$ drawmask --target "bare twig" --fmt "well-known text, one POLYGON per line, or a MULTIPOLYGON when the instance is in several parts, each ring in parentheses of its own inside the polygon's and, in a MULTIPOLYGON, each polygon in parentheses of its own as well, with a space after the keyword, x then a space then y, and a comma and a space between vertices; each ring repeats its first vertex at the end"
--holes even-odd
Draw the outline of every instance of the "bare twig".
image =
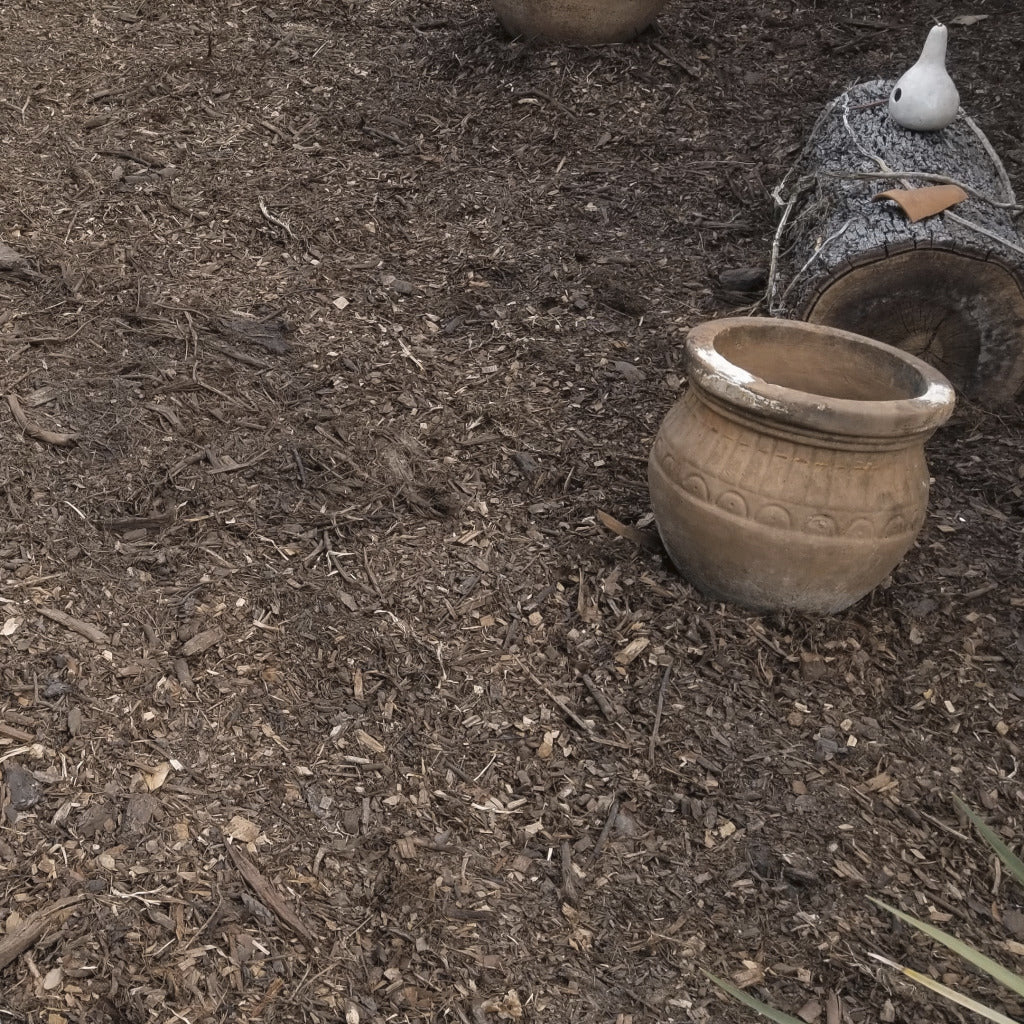
POLYGON ((615 822, 619 810, 620 802, 618 795, 613 798, 604 825, 591 854, 591 862, 596 862, 603 850, 615 822))
POLYGON ((603 692, 597 685, 595 681, 587 674, 582 674, 580 677, 591 696, 597 704, 605 718, 611 721, 615 721, 616 717, 615 710, 603 692))
POLYGON ((671 674, 671 664, 665 668, 663 675, 658 695, 654 722, 649 743, 649 759, 653 764, 655 757, 655 753, 658 741, 659 733, 663 710, 665 690, 671 674))
POLYGON ((271 884, 259 871, 245 853, 241 849, 229 844, 226 848, 229 856, 242 878, 264 904, 292 931, 310 948, 316 945, 316 937, 308 927, 276 891, 271 884))
POLYGON ((36 610, 45 617, 84 637, 97 644, 110 642, 108 636, 100 629, 87 622, 73 617, 61 611, 38 606, 36 610))
POLYGON ((285 231, 288 236, 294 240, 296 237, 289 225, 284 221, 270 213, 262 197, 258 197, 258 204, 261 212, 267 221, 285 231))
POLYGON ((79 438, 78 434, 52 432, 30 422, 25 415, 17 396, 9 393, 7 400, 13 416, 26 435, 46 443, 58 446, 65 446, 73 443, 79 438))
POLYGON ((988 139, 972 118, 965 114, 964 119, 967 124, 976 135, 993 164, 1011 205, 1017 205, 1015 193, 1004 165, 988 139))

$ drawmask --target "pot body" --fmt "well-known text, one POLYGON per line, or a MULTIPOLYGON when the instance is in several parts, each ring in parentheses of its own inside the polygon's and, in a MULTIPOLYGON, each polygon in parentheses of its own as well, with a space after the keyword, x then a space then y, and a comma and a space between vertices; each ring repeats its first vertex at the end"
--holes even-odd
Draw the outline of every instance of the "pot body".
POLYGON ((493 0, 494 8, 507 31, 514 35, 582 44, 593 44, 619 42, 631 39, 648 26, 668 0, 493 0))
MULTIPOLYGON (((760 611, 784 609, 827 614, 842 610, 869 592, 887 576, 911 546, 924 522, 930 485, 923 442, 953 408, 950 388, 944 413, 927 387, 913 384, 920 361, 874 341, 828 330, 830 346, 868 345, 866 361, 862 347, 844 369, 835 351, 827 352, 817 371, 804 344, 817 325, 792 324, 801 341, 795 349, 784 342, 773 356, 772 338, 786 322, 773 321, 752 361, 762 367, 779 363, 782 377, 795 372, 806 390, 819 372, 829 375, 818 393, 775 386, 729 362, 758 338, 757 318, 738 318, 703 325, 703 363, 691 350, 692 331, 687 348, 691 387, 664 419, 651 452, 648 477, 653 508, 665 547, 681 573, 707 595, 760 611), (743 335, 743 345, 719 352, 716 323, 743 335), (830 397, 837 368, 845 379, 839 390, 863 396, 880 387, 883 399, 830 397), (915 422, 912 394, 898 397, 892 379, 926 403, 915 422), (876 348, 884 350, 885 373, 871 363, 876 348), (836 431, 829 430, 829 405, 837 404, 836 431), (858 407, 863 403, 866 420, 858 433, 858 407), (910 359, 913 373, 903 374, 904 359, 910 359)), ((929 367, 921 374, 933 380, 938 374, 929 367)))

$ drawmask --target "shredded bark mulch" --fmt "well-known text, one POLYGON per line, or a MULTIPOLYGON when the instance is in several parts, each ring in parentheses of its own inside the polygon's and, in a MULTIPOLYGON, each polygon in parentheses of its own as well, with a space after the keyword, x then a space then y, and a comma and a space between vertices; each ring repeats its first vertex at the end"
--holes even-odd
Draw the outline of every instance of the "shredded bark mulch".
MULTIPOLYGON (((1014 844, 1020 836, 1024 468, 1021 406, 987 412, 966 402, 927 448, 936 483, 919 543, 881 589, 835 618, 753 614, 707 601, 674 573, 653 538, 645 464, 658 423, 685 386, 679 346, 692 324, 753 307, 776 225, 772 194, 824 103, 855 81, 897 75, 915 58, 935 12, 931 5, 669 4, 656 27, 631 44, 586 49, 508 39, 486 4, 315 0, 238 3, 11 0, 0 13, 4 188, 0 257, 0 483, 0 1021, 93 1024, 150 1022, 713 1022, 748 1020, 701 972, 721 974, 812 1024, 960 1019, 868 956, 879 951, 1021 1013, 959 962, 867 902, 874 895, 939 924, 1019 970, 1024 946, 1023 899, 952 807, 958 793, 1014 844)), ((1023 11, 1017 3, 980 2, 951 27, 950 64, 965 104, 1024 189, 1023 11)))

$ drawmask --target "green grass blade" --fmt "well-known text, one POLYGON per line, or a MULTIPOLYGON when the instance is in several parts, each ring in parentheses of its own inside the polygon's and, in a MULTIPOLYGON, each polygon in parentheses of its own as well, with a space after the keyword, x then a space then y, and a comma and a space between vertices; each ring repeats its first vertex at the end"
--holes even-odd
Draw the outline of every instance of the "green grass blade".
POLYGON ((776 1009, 748 994, 731 983, 720 978, 701 968, 702 972, 717 986, 737 1000, 764 1017, 778 1024, 805 1024, 805 1022, 776 1009))
POLYGON ((1024 862, 1012 852, 988 824, 958 797, 953 794, 953 800, 957 807, 972 823, 984 840, 994 851, 1008 871, 1017 879, 1018 883, 1024 886, 1024 862))
POLYGON ((982 1017, 996 1024, 1021 1024, 1019 1022, 994 1009, 983 1004, 927 976, 872 952, 871 956, 897 970, 907 978, 982 1017))
POLYGON ((877 899, 869 897, 872 903, 883 908, 896 917, 942 944, 1008 989, 1020 996, 1024 997, 1024 978, 1010 970, 956 937, 928 923, 901 911, 877 899))

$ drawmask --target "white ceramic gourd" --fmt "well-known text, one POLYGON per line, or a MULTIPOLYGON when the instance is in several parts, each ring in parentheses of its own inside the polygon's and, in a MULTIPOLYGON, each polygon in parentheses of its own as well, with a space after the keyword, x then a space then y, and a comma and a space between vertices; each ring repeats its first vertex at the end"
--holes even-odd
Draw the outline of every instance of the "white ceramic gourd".
POLYGON ((948 31, 944 25, 936 25, 930 30, 918 61, 900 77, 891 93, 888 107, 890 115, 896 123, 908 129, 918 131, 935 131, 947 127, 956 117, 959 107, 959 94, 945 67, 948 31))

